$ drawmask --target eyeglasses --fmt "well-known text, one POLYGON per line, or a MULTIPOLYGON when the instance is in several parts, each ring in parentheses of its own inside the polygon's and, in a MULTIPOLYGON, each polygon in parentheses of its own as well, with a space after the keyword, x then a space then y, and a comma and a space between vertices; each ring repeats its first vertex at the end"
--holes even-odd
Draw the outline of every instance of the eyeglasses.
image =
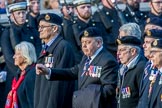
POLYGON ((47 26, 38 26, 38 28, 42 30, 43 29, 49 27, 56 26, 54 25, 51 25, 47 26))

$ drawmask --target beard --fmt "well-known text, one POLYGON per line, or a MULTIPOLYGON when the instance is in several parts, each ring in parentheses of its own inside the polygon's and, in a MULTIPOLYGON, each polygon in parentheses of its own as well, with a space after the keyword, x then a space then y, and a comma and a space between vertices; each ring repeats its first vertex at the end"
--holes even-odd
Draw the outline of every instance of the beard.
POLYGON ((130 5, 128 4, 130 8, 134 11, 139 11, 140 6, 139 2, 136 2, 132 5, 130 5))
POLYGON ((80 17, 86 20, 87 20, 91 17, 91 13, 89 12, 88 12, 84 14, 80 14, 80 17))

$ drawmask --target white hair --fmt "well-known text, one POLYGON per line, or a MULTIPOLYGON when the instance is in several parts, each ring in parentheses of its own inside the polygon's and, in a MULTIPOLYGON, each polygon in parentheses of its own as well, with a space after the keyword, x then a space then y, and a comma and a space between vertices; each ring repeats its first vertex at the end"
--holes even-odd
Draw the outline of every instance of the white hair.
POLYGON ((141 39, 141 35, 142 35, 139 25, 135 23, 129 23, 122 25, 119 29, 119 31, 123 31, 126 35, 127 36, 133 36, 139 39, 141 39))
POLYGON ((22 42, 21 43, 16 45, 15 48, 15 50, 21 51, 22 56, 26 58, 26 61, 28 65, 31 65, 32 63, 36 63, 37 59, 35 48, 36 47, 32 46, 34 45, 29 42, 24 41, 22 42))

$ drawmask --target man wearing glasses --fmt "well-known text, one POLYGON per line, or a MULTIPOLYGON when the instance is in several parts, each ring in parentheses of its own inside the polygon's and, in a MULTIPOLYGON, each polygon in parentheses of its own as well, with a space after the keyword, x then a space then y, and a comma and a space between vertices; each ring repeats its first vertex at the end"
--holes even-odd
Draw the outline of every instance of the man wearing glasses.
POLYGON ((154 65, 157 69, 157 74, 156 78, 154 82, 154 86, 152 88, 152 92, 150 96, 150 98, 148 102, 148 107, 146 108, 161 108, 162 106, 162 57, 161 59, 162 53, 162 41, 161 39, 157 39, 155 40, 151 43, 151 47, 152 47, 150 52, 151 59, 154 65))
POLYGON ((144 69, 146 62, 145 58, 142 56, 141 55, 141 47, 140 49, 141 42, 139 39, 133 36, 125 36, 117 40, 118 47, 117 54, 121 63, 121 65, 118 72, 118 90, 117 88, 118 96, 118 108, 136 108, 138 103, 139 98, 139 94, 140 84, 144 69))
MULTIPOLYGON (((43 48, 39 57, 37 63, 41 63, 45 65, 46 67, 51 68, 68 68, 74 65, 74 55, 72 49, 70 45, 67 41, 63 40, 63 38, 61 35, 62 27, 61 29, 62 19, 58 15, 50 13, 45 13, 47 14, 43 14, 38 17, 39 26, 40 38, 44 43, 43 48)), ((34 105, 34 108, 72 108, 72 96, 73 90, 75 86, 73 81, 50 81, 46 80, 45 76, 38 75, 36 76, 35 85, 34 105)))
MULTIPOLYGON (((84 53, 84 55, 80 63, 71 68, 62 68, 64 69, 58 68, 48 68, 43 65, 38 63, 36 68, 36 72, 38 75, 45 74, 47 75, 49 80, 73 80, 78 79, 78 90, 73 93, 73 107, 71 108, 116 108, 117 102, 116 104, 115 94, 115 90, 117 83, 117 75, 118 65, 115 59, 103 46, 103 40, 101 36, 101 31, 97 29, 99 28, 94 27, 90 27, 82 31, 80 35, 80 39, 82 44, 82 50, 84 53)), ((63 107, 66 108, 68 107, 63 107)))
POLYGON ((149 13, 148 17, 158 17, 162 18, 162 0, 150 0, 149 5, 151 9, 149 13))
POLYGON ((151 44, 154 40, 159 39, 161 38, 162 30, 152 29, 153 30, 149 30, 145 32, 144 37, 144 42, 143 47, 144 51, 144 55, 148 60, 148 62, 146 64, 142 78, 142 81, 141 81, 139 94, 140 98, 138 103, 138 107, 136 108, 148 108, 148 100, 149 100, 152 93, 152 88, 154 84, 157 74, 157 68, 155 67, 153 62, 152 61, 150 53, 151 53, 151 44))

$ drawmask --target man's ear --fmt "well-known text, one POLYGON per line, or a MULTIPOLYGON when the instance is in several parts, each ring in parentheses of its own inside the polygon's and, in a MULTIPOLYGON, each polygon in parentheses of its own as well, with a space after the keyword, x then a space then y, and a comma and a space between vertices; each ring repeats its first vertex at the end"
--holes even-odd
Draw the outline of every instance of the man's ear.
POLYGON ((54 32, 58 31, 58 26, 53 26, 52 31, 53 29, 53 33, 54 32))

